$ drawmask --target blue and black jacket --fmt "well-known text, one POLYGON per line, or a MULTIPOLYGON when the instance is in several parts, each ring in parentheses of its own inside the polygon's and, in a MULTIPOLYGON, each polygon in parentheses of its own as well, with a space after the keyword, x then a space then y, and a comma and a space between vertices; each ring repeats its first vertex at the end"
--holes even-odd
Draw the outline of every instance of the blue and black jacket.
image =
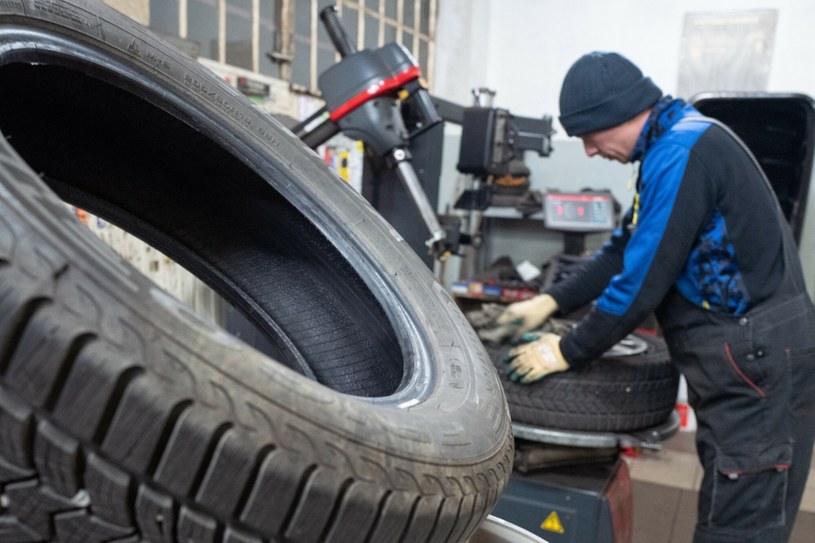
POLYGON ((709 121, 684 101, 667 97, 656 103, 629 160, 640 163, 636 200, 609 242, 575 274, 548 290, 565 313, 596 299, 595 308, 560 342, 563 355, 575 369, 597 357, 636 328, 651 312, 673 310, 659 307, 672 289, 699 309, 738 316, 773 295, 784 275, 782 221, 776 220, 779 210, 775 197, 749 155, 725 129, 709 121))

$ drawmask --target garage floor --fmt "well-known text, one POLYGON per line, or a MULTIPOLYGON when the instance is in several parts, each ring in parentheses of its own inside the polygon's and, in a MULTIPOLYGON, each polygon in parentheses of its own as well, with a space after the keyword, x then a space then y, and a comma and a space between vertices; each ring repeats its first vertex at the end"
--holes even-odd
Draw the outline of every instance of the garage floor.
MULTIPOLYGON (((663 450, 656 453, 645 453, 630 460, 631 475, 633 482, 634 522, 632 543, 691 543, 696 514, 697 492, 701 479, 702 471, 695 453, 694 434, 689 432, 680 432, 663 444, 663 450)), ((815 460, 790 543, 812 543, 815 528, 815 460)))

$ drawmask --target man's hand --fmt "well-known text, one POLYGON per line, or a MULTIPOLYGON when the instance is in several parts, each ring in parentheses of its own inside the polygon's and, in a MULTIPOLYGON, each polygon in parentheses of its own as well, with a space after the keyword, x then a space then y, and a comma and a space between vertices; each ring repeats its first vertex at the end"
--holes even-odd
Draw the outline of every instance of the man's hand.
POLYGON ((569 365, 561 354, 560 345, 560 336, 553 334, 544 334, 541 338, 533 342, 515 348, 510 351, 506 359, 508 363, 508 374, 511 380, 525 384, 533 383, 553 373, 569 370, 569 365))
POLYGON ((509 305, 497 319, 498 325, 509 325, 513 324, 518 326, 515 335, 517 337, 528 331, 538 328, 550 318, 558 310, 558 305, 554 298, 547 294, 543 294, 530 299, 509 305))

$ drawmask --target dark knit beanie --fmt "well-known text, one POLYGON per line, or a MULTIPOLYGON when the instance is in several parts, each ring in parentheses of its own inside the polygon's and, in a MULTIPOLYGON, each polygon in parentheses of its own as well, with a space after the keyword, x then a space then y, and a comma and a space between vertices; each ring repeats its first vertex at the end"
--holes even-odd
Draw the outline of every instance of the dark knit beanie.
POLYGON ((655 104, 662 96, 662 92, 649 77, 645 77, 640 69, 630 61, 617 53, 593 52, 583 56, 574 63, 565 76, 560 95, 560 121, 569 136, 580 136, 615 126, 631 119, 655 104))

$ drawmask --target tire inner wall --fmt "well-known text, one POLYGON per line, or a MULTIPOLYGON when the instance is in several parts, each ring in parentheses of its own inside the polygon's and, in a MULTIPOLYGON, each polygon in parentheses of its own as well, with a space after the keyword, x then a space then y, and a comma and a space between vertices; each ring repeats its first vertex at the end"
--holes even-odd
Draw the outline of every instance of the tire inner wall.
POLYGON ((373 294, 331 243, 309 221, 259 175, 217 143, 215 138, 240 138, 240 134, 209 135, 197 130, 138 96, 72 68, 53 65, 13 63, 0 67, 0 129, 20 154, 63 199, 100 216, 143 239, 194 273, 240 310, 273 341, 275 358, 297 370, 297 359, 305 359, 316 380, 340 392, 362 396, 384 396, 395 392, 406 373, 397 339, 387 317, 373 294))

